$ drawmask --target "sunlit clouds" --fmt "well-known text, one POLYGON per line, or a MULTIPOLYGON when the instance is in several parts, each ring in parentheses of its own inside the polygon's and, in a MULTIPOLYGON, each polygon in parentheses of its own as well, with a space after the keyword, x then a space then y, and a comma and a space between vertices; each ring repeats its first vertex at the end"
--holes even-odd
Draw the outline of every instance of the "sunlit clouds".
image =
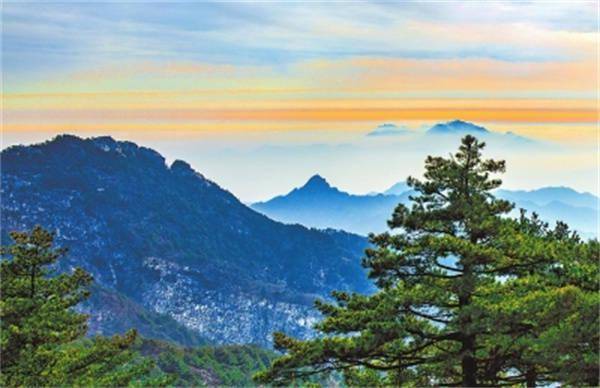
MULTIPOLYGON (((338 177, 344 176, 341 160, 352 157, 338 150, 348 144, 364 151, 364 168, 376 164, 372 146, 364 144, 366 134, 381 123, 392 122, 417 135, 435 122, 456 119, 473 121, 497 133, 511 132, 539 141, 563 146, 551 163, 551 152, 544 155, 546 162, 529 164, 544 183, 553 177, 541 169, 545 166, 564 170, 574 185, 591 189, 592 157, 582 156, 597 139, 598 31, 596 2, 429 2, 241 3, 160 3, 114 2, 98 3, 8 2, 3 5, 3 139, 5 144, 42 140, 64 131, 89 136, 106 134, 155 145, 169 156, 182 149, 171 140, 184 139, 198 149, 210 143, 211 150, 240 148, 257 150, 250 165, 242 156, 203 159, 187 149, 182 152, 250 197, 262 197, 237 181, 239 174, 224 176, 238 163, 273 173, 266 163, 278 163, 275 154, 263 146, 303 147, 294 164, 307 155, 324 155, 316 145, 329 146, 327 160, 317 158, 338 177), (566 172, 569 159, 584 173, 566 172), (212 169, 210 162, 223 165, 212 169)), ((386 139, 386 147, 407 147, 405 139, 386 139)), ((310 174, 306 168, 289 167, 298 174, 310 174)), ((516 154, 514 159, 526 166, 525 160, 516 154)), ((416 162, 426 151, 413 155, 416 162)), ((387 178, 379 177, 380 187, 387 178)))
POLYGON ((212 123, 215 131, 237 133, 244 130, 243 122, 249 122, 248 130, 256 130, 255 121, 263 121, 269 126, 280 120, 282 129, 291 129, 288 122, 306 122, 306 128, 314 128, 315 121, 324 123, 365 121, 444 120, 459 118, 473 121, 519 123, 595 123, 597 114, 589 77, 593 72, 592 63, 547 62, 537 63, 474 59, 450 60, 349 58, 342 60, 322 60, 290 65, 285 71, 270 71, 267 66, 245 66, 173 63, 163 64, 135 64, 123 69, 116 67, 77 72, 28 86, 28 90, 4 94, 5 129, 10 131, 54 123, 56 128, 73 123, 88 127, 90 123, 105 125, 106 130, 117 128, 139 128, 141 123, 151 126, 168 122, 175 124, 171 131, 184 123, 189 130, 194 123, 212 123))

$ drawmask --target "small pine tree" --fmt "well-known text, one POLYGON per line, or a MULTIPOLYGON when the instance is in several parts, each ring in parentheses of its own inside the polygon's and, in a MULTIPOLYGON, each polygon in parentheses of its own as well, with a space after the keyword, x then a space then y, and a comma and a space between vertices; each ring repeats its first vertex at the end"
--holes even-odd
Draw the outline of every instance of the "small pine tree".
MULTIPOLYGON (((334 291, 335 303, 317 302, 316 306, 325 317, 315 328, 324 335, 314 340, 300 341, 279 333, 274 334, 275 346, 286 353, 274 362, 269 370, 256 374, 255 379, 262 383, 286 384, 318 374, 335 371, 344 372, 347 384, 377 386, 484 385, 515 384, 531 382, 532 366, 543 362, 545 375, 558 381, 582 381, 576 379, 566 380, 552 370, 548 359, 557 360, 547 345, 529 353, 523 351, 534 342, 538 346, 538 337, 553 333, 550 337, 557 339, 554 329, 561 319, 577 313, 577 307, 571 305, 552 317, 549 310, 539 307, 551 300, 555 306, 569 298, 556 291, 557 281, 565 281, 565 275, 555 268, 575 264, 571 259, 581 248, 579 242, 559 235, 565 231, 537 231, 530 221, 514 221, 506 217, 513 205, 492 195, 491 191, 500 186, 501 181, 490 176, 505 171, 504 161, 482 160, 481 151, 486 145, 471 136, 465 136, 457 153, 449 158, 431 157, 426 158, 424 180, 409 178, 408 183, 418 194, 412 198, 412 208, 399 204, 388 224, 394 232, 370 236, 374 248, 367 249, 364 263, 380 291, 369 296, 334 291), (535 301, 535 283, 553 270, 554 280, 544 280, 545 294, 535 301), (519 305, 532 315, 518 313, 519 305)), ((587 307, 596 306, 595 323, 599 305, 587 298, 587 307)), ((589 348, 586 357, 599 354, 589 348)))
MULTIPOLYGON (((84 339, 87 328, 87 316, 77 313, 73 308, 88 296, 87 286, 92 282, 92 277, 82 269, 77 268, 71 273, 53 274, 52 267, 66 251, 54 248, 52 234, 37 226, 30 232, 14 232, 10 234, 15 244, 2 248, 0 294, 0 340, 1 350, 0 386, 53 386, 97 384, 111 386, 123 386, 141 379, 149 373, 153 366, 150 362, 137 356, 130 348, 136 337, 136 332, 132 330, 123 336, 115 336, 111 338, 99 337, 84 339)), ((160 381, 158 380, 147 380, 152 384, 160 381)))

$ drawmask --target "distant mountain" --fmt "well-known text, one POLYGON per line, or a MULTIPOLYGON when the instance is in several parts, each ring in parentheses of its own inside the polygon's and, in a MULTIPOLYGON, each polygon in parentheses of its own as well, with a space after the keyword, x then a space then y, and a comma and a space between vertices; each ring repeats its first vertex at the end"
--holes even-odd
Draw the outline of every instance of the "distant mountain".
POLYGON ((565 221, 571 228, 580 232, 583 237, 593 237, 597 236, 598 230, 598 222, 600 218, 598 197, 588 193, 579 192, 567 187, 545 187, 538 189, 529 191, 515 190, 497 190, 495 195, 515 203, 516 208, 513 214, 517 216, 519 208, 523 208, 529 211, 538 213, 543 220, 552 224, 558 221, 565 221))
POLYGON ((490 131, 485 127, 461 120, 454 120, 449 122, 439 123, 434 125, 425 132, 425 137, 434 137, 452 139, 464 136, 468 134, 475 136, 482 140, 494 142, 493 144, 504 147, 515 147, 546 146, 547 145, 509 131, 504 133, 490 131))
POLYGON ((554 201, 545 205, 539 205, 535 203, 527 201, 515 201, 516 207, 512 214, 516 217, 519 213, 518 209, 523 208, 527 210, 529 214, 535 212, 545 221, 553 225, 558 221, 566 222, 571 228, 577 231, 585 238, 597 237, 599 215, 598 208, 572 206, 559 201, 554 201))
MULTIPOLYGON (((386 221, 390 218, 395 207, 399 203, 409 204, 409 196, 414 193, 405 182, 400 182, 392 186, 382 194, 354 195, 340 191, 336 188, 332 187, 321 177, 316 175, 303 186, 283 196, 276 197, 268 201, 254 204, 252 207, 274 219, 288 223, 299 223, 306 226, 331 227, 365 235, 371 232, 381 232, 387 229, 386 221)), ((597 197, 587 193, 580 193, 570 188, 558 187, 547 187, 536 190, 527 191, 498 190, 495 195, 515 203, 516 208, 512 215, 517 216, 519 207, 538 213, 542 219, 553 224, 559 220, 566 222, 585 237, 592 237, 596 235, 599 215, 597 197)))
POLYGON ((394 124, 390 123, 387 123, 380 125, 372 131, 366 135, 372 137, 381 136, 394 136, 410 134, 412 132, 403 127, 399 127, 394 124))
POLYGON ((463 135, 468 134, 477 135, 488 134, 490 133, 486 128, 467 122, 460 120, 455 120, 444 123, 439 123, 428 129, 426 133, 430 135, 457 135, 455 134, 463 135))
POLYGON ((412 190, 404 180, 393 185, 389 188, 383 192, 383 194, 390 195, 401 195, 411 190, 412 190))
MULTIPOLYGON (((195 171, 184 161, 175 161, 168 167, 163 157, 153 150, 107 137, 85 139, 64 135, 39 145, 11 147, 2 151, 1 214, 2 244, 8 243, 8 231, 29 229, 36 223, 56 232, 58 244, 69 248, 69 254, 62 264, 63 270, 79 265, 91 272, 99 286, 128 298, 124 303, 109 294, 90 300, 95 330, 107 332, 118 326, 110 314, 119 317, 130 301, 154 313, 165 314, 209 340, 219 342, 269 344, 272 331, 279 330, 302 338, 312 334, 311 326, 316 316, 312 306, 315 297, 327 297, 333 289, 367 292, 371 289, 359 261, 367 242, 364 238, 343 232, 311 230, 299 225, 282 225, 243 205, 236 197, 195 171)), ((140 317, 130 317, 133 326, 140 317)))
POLYGON ((381 232, 387 228, 386 222, 390 217, 395 206, 401 201, 407 200, 407 196, 381 194, 373 195, 352 195, 334 188, 323 178, 319 175, 314 175, 301 187, 295 189, 285 195, 276 197, 268 201, 252 204, 252 208, 276 220, 287 223, 297 223, 307 226, 321 228, 335 228, 365 235, 371 232, 381 232))
POLYGON ((594 208, 598 207, 598 198, 592 194, 584 192, 578 192, 568 187, 546 187, 528 191, 520 190, 505 190, 501 189, 496 192, 497 195, 508 200, 515 201, 528 201, 542 206, 550 204, 553 202, 562 202, 569 205, 577 207, 585 207, 594 208))
POLYGON ((459 138, 469 134, 475 136, 480 139, 491 142, 495 145, 502 147, 518 147, 522 149, 528 149, 532 146, 541 147, 548 147, 552 144, 537 141, 517 134, 513 132, 509 131, 503 133, 489 130, 482 126, 469 122, 461 120, 452 120, 452 121, 437 123, 425 131, 417 130, 410 130, 406 126, 389 123, 382 124, 366 134, 367 137, 387 137, 413 135, 408 138, 417 144, 429 144, 435 136, 436 141, 455 141, 459 138))

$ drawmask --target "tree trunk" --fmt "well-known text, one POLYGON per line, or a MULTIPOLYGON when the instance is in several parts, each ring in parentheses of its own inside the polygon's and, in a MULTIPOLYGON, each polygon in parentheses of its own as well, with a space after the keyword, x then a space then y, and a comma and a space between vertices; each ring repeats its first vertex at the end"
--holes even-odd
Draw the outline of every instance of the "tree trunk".
MULTIPOLYGON (((477 387, 477 362, 475 358, 475 344, 476 336, 470 332, 472 320, 469 314, 461 318, 461 328, 462 334, 461 345, 462 361, 461 359, 462 377, 462 385, 466 387, 477 387)), ((470 305, 471 301, 473 280, 471 265, 464 262, 463 267, 464 272, 463 279, 463 287, 461 295, 459 295, 459 303, 461 310, 470 305)))
POLYGON ((537 373, 534 366, 532 366, 527 369, 526 374, 526 386, 529 387, 536 387, 537 373))
POLYGON ((477 366, 476 361, 473 355, 475 351, 475 339, 472 335, 464 338, 462 342, 462 353, 463 353, 461 365, 462 369, 462 385, 465 387, 476 387, 477 385, 476 372, 477 374, 477 366))

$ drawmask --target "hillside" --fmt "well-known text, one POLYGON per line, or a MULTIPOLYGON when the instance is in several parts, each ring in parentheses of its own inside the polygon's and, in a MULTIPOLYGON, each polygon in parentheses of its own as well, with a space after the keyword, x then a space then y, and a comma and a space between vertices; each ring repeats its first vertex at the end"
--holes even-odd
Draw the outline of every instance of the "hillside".
MULTIPOLYGON (((310 335, 314 315, 312 304, 315 297, 328 297, 330 290, 339 289, 365 292, 370 288, 359 261, 367 241, 361 237, 342 232, 311 230, 299 225, 286 225, 273 221, 245 206, 233 195, 195 171, 184 161, 176 161, 168 167, 163 157, 153 150, 107 137, 86 139, 65 135, 38 145, 12 147, 2 151, 2 243, 7 243, 7 231, 28 229, 37 223, 56 232, 58 244, 69 248, 69 254, 63 261, 63 268, 82 266, 93 274, 96 282, 105 289, 114 290, 150 311, 165 314, 210 340, 220 342, 269 344, 271 332, 280 330, 302 337, 310 335)), ((101 311, 101 305, 89 311, 101 311)))
POLYGON ((180 347, 168 342, 153 340, 143 338, 138 341, 135 348, 142 355, 154 359, 157 369, 166 374, 174 376, 175 380, 172 384, 178 386, 254 386, 251 378, 254 373, 269 366, 276 355, 273 351, 265 350, 253 345, 204 346, 198 347, 180 347))
POLYGON ((209 342, 196 331, 186 327, 168 315, 155 312, 135 302, 131 299, 115 290, 105 288, 98 285, 92 285, 89 299, 78 307, 79 311, 88 314, 90 318, 88 324, 90 334, 99 334, 110 335, 125 332, 131 328, 136 328, 142 337, 168 341, 181 346, 194 346, 205 345, 209 342))

